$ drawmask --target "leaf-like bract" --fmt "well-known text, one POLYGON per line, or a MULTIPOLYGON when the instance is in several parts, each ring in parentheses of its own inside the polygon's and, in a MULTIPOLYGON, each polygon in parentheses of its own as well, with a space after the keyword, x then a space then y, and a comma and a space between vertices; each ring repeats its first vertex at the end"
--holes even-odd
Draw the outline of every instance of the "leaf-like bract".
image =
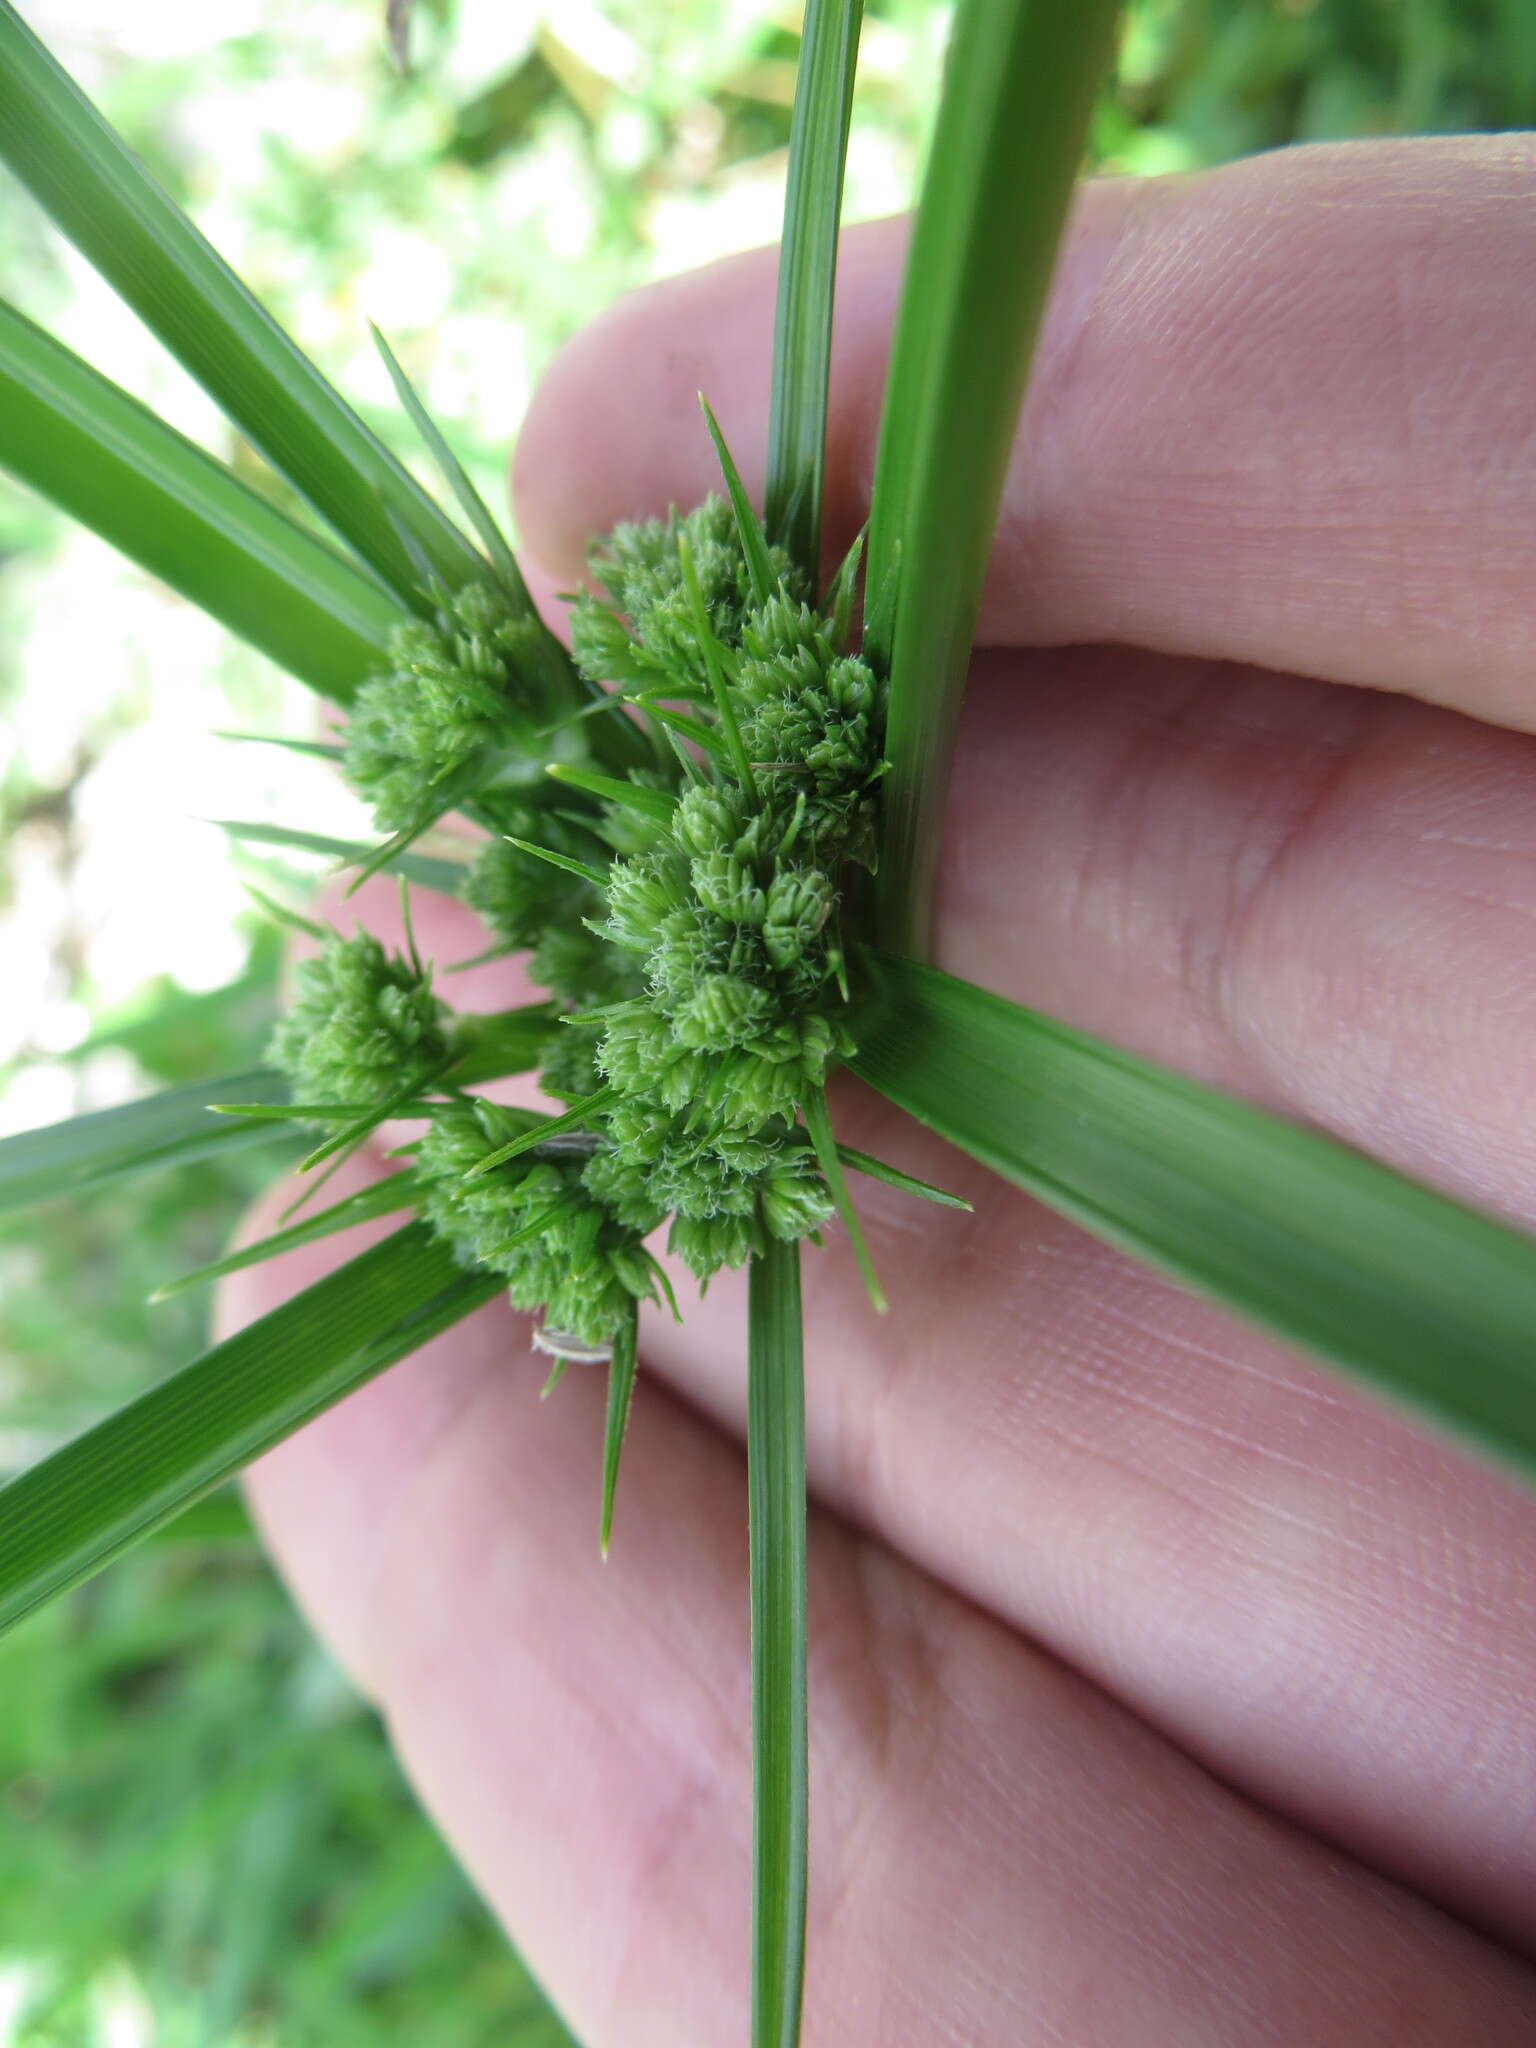
POLYGON ((1536 1464, 1536 1243, 1330 1139, 1287 1123, 932 968, 871 954, 872 999, 861 1021, 856 1072, 887 1097, 996 1171, 1098 1234, 1530 1469, 1536 1464))
POLYGON ((254 1322, 0 1489, 0 1632, 94 1572, 189 1506, 304 1422, 498 1293, 499 1276, 464 1274, 448 1247, 414 1222, 254 1322))

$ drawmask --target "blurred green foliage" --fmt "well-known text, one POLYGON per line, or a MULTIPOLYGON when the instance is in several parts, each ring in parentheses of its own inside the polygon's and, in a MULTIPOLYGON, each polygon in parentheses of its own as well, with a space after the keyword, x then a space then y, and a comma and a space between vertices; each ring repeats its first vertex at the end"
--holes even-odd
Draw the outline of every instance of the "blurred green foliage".
MULTIPOLYGON (((645 276, 772 233, 789 115, 798 10, 749 0, 614 0, 581 9, 449 0, 416 9, 409 76, 389 64, 379 0, 251 0, 235 33, 133 34, 90 45, 89 84, 115 121, 380 429, 415 458, 368 347, 364 313, 378 315, 488 491, 538 368, 572 329, 645 276)), ((83 2048, 120 2039, 170 2048, 363 2048, 403 2040, 443 2048, 540 2048, 566 2039, 405 1793, 376 1721, 314 1646, 256 1554, 236 1503, 216 1498, 178 1530, 0 1645, 0 2048, 83 2048)), ((1190 169, 1299 139, 1536 125, 1536 11, 1524 0, 1134 0, 1118 78, 1094 130, 1100 166, 1135 173, 1190 169)), ((198 1348, 203 1307, 195 1295, 149 1309, 153 1286, 214 1256, 268 1167, 257 1151, 10 1223, 0 1241, 0 1470, 13 1467, 198 1348)), ((99 676, 78 690, 71 743, 28 751, 28 695, 58 686, 27 660, 34 567, 62 535, 51 512, 0 487, 0 705, 18 714, 16 743, 0 753, 0 836, 44 835, 67 893, 79 849, 74 797, 91 770, 147 715, 143 679, 99 676)), ((58 987, 89 1019, 81 1074, 115 1060, 142 1084, 237 1068, 260 1051, 275 996, 276 946, 254 923, 248 964, 225 988, 189 995, 149 964, 130 1001, 104 1005, 87 944, 60 932, 58 987)), ((944 17, 932 0, 872 0, 848 181, 853 212, 899 204, 917 163, 944 17)), ((0 286, 180 419, 189 400, 128 334, 100 335, 100 304, 34 211, 9 190, 0 209, 0 286)), ((235 654, 213 681, 241 698, 240 722, 267 727, 292 701, 235 654)), ((252 453, 194 410, 192 418, 237 467, 280 496, 252 453)), ((36 8, 43 32, 71 25, 73 0, 36 8)))

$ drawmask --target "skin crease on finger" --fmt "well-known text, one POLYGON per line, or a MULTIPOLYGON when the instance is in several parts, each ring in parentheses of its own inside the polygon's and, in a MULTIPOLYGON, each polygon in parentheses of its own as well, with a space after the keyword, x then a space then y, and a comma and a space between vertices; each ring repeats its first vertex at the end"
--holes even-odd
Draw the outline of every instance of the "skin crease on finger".
MULTIPOLYGON (((1039 1636, 1235 1782, 1505 1934, 1530 1940, 1535 1828, 1526 1735, 1536 1684, 1535 1517, 1524 1496, 1082 1239, 853 1097, 838 1112, 851 1138, 987 1199, 976 1220, 909 1212, 880 1189, 861 1199, 902 1306, 875 1331, 837 1255, 809 1260, 812 1474, 821 1496, 1014 1626, 1039 1636)), ((1070 258, 1013 476, 986 629, 1031 641, 1124 636, 1192 655, 1278 660, 1534 723, 1514 693, 1531 601, 1511 572, 1517 467, 1504 459, 1528 382, 1503 355, 1532 324, 1529 266, 1504 226, 1529 161, 1505 138, 1377 152, 1304 151, 1180 186, 1087 198, 1088 254, 1070 258), (1442 298, 1493 308, 1475 376, 1442 298)), ((1092 650, 983 661, 960 752, 940 925, 946 965, 1332 1128, 1453 1189, 1530 1219, 1536 1199, 1526 1084, 1536 812, 1532 743, 1429 708, 1203 661, 1092 650)), ((574 532, 702 492, 684 417, 703 382, 751 471, 751 382, 761 371, 762 278, 748 259, 630 305, 572 349, 535 410, 520 459, 523 529, 553 559, 574 532), (655 359, 667 388, 638 404, 635 381, 655 359), (613 422, 615 356, 625 361, 623 432, 613 422), (586 435, 595 461, 578 480, 568 458, 586 435)), ((437 1498, 457 1461, 459 1394, 418 1373, 431 1398, 391 1415, 384 1384, 269 1460, 260 1495, 292 1572, 349 1655, 392 1633, 408 1647, 432 1602, 425 1575, 410 1619, 375 1583, 360 1530, 395 1518, 398 1431, 414 1457, 441 1435, 410 1495, 437 1498)), ((848 524, 867 465, 878 337, 893 291, 893 233, 851 238, 835 418, 848 524)), ((475 1834, 473 1743, 423 1677, 412 1728, 389 1706, 425 1790, 520 1933, 558 1915, 518 1907, 475 1834), (463 1783, 444 1793, 440 1756, 458 1742, 463 1783)), ((740 1301, 723 1287, 681 1333, 649 1332, 647 1371, 734 1427, 739 1419, 740 1301)), ((1503 2038, 1425 2006, 1390 2039, 1503 2038)), ((508 1433, 542 1441, 522 1385, 508 1433)), ((1322 2027, 1274 2039, 1371 2039, 1322 2027)), ((998 1801, 1027 1799, 998 1764, 998 1801)), ((512 1794, 483 1823, 514 1827, 512 1794)), ((742 1863, 745 1818, 724 1826, 742 1863)), ((490 1362, 485 1412, 503 1412, 490 1362)))

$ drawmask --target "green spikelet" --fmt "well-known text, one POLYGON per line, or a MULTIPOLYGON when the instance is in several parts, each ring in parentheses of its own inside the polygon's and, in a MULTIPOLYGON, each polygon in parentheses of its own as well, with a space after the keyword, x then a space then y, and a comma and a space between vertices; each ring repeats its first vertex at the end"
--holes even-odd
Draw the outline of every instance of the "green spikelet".
POLYGON ((399 956, 389 954, 377 939, 361 930, 351 937, 327 933, 320 954, 297 965, 293 1003, 277 1028, 268 1050, 268 1059, 290 1078, 301 1101, 373 1103, 388 1098, 439 1070, 449 1053, 445 1010, 432 991, 430 973, 399 956))

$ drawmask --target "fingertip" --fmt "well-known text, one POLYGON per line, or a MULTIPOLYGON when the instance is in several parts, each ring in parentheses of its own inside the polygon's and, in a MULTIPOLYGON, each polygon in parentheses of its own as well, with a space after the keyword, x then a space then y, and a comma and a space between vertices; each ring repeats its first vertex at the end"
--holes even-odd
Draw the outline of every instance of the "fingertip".
POLYGON ((622 520, 661 514, 672 504, 691 505, 718 483, 718 472, 697 394, 707 392, 750 490, 759 487, 762 473, 777 251, 763 248, 642 289, 621 299, 560 351, 536 392, 513 458, 511 480, 517 527, 527 553, 555 583, 580 580, 590 539, 622 520))

